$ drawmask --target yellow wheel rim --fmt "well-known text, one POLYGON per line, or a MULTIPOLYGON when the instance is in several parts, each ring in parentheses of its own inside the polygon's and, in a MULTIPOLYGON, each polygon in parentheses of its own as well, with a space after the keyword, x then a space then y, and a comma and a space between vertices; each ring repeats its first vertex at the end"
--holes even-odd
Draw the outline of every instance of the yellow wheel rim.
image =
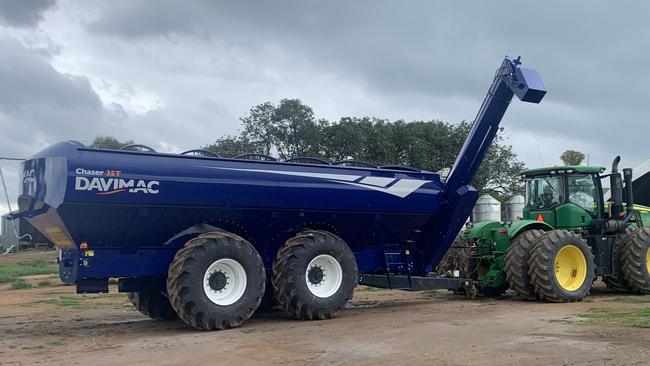
POLYGON ((580 288, 586 280, 587 274, 587 262, 585 256, 577 246, 571 245, 566 245, 557 254, 555 258, 555 275, 558 283, 565 291, 574 291, 580 288))
POLYGON ((650 274, 650 248, 648 248, 646 255, 646 268, 648 273, 650 274))

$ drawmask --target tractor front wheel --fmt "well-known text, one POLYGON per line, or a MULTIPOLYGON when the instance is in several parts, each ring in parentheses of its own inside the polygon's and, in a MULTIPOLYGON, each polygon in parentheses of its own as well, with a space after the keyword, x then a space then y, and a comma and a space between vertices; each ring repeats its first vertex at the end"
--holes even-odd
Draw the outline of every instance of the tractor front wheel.
POLYGON ((535 243, 528 262, 531 281, 536 293, 543 299, 553 302, 561 302, 578 301, 586 297, 592 285, 594 278, 594 262, 592 253, 584 239, 575 233, 564 230, 553 230, 538 239, 535 243))
POLYGON ((624 243, 621 252, 621 268, 626 281, 635 292, 646 293, 650 293, 650 228, 640 228, 632 233, 624 243))

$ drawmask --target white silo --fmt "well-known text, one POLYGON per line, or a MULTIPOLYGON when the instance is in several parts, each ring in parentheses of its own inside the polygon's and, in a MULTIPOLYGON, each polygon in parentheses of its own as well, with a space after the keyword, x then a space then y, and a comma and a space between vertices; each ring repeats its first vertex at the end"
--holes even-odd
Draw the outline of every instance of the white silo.
POLYGON ((500 202, 488 194, 483 194, 478 200, 472 212, 473 222, 477 223, 485 221, 501 221, 501 206, 500 202))
POLYGON ((525 204, 525 198, 521 195, 516 195, 511 198, 505 203, 505 209, 506 221, 511 222, 521 219, 523 216, 523 211, 525 204))

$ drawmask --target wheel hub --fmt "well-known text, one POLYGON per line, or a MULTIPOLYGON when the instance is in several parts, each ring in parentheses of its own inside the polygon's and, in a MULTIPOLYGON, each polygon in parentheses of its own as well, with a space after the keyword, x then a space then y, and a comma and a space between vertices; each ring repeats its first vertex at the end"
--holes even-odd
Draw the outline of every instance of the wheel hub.
POLYGON ((225 288, 228 283, 228 278, 224 273, 220 271, 216 271, 211 274, 209 278, 209 284, 210 288, 214 291, 221 291, 225 288))
POLYGON ((324 276, 324 273, 321 267, 315 266, 311 268, 310 268, 308 272, 308 278, 309 282, 315 285, 316 285, 320 284, 323 280, 324 276))
POLYGON ((206 296, 211 302, 217 305, 224 306, 230 305, 238 301, 243 295, 247 286, 247 275, 243 266, 236 260, 229 258, 222 258, 213 262, 206 270, 203 277, 203 289, 206 296))
POLYGON ((576 291, 582 286, 587 276, 587 266, 586 257, 578 247, 573 245, 568 245, 561 248, 556 255, 555 260, 555 276, 558 283, 565 291, 576 291))
POLYGON ((305 271, 305 280, 308 290, 317 297, 322 298, 327 298, 337 293, 341 286, 343 278, 343 273, 341 265, 337 259, 330 255, 322 254, 313 258, 309 263, 305 271))

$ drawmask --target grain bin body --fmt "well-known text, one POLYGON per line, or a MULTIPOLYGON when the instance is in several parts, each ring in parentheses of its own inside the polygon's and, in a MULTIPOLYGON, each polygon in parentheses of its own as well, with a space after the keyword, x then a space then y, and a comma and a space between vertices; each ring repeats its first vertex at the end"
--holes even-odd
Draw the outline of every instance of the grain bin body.
MULTIPOLYGON (((75 142, 62 142, 38 153, 23 164, 23 193, 20 204, 31 212, 27 219, 63 249, 63 257, 71 259, 62 269, 63 279, 72 283, 84 278, 164 276, 175 252, 191 237, 202 231, 217 228, 235 233, 249 240, 263 257, 266 266, 270 266, 278 249, 286 240, 307 227, 327 230, 341 236, 355 253, 360 271, 377 271, 383 268, 382 251, 388 248, 403 249, 408 238, 416 240, 410 245, 426 252, 420 265, 424 272, 436 250, 445 251, 445 243, 424 241, 427 234, 440 228, 440 216, 450 214, 438 174, 422 171, 418 172, 225 159, 140 152, 87 149, 75 142), (83 242, 86 250, 79 249, 83 242)), ((471 209, 471 201, 464 210, 471 209)))
POLYGON ((362 283, 392 288, 391 272, 403 276, 404 287, 418 289, 451 286, 446 282, 426 282, 425 277, 444 255, 469 216, 479 194, 470 184, 498 130, 498 126, 514 94, 526 102, 539 103, 546 92, 537 72, 522 65, 519 60, 506 57, 498 70, 466 140, 445 182, 435 173, 414 169, 368 168, 272 161, 257 161, 143 152, 89 149, 74 141, 55 144, 23 162, 18 212, 13 217, 24 217, 61 249, 60 274, 64 281, 76 284, 78 292, 105 292, 110 277, 120 278, 120 291, 137 291, 147 286, 147 279, 164 279, 175 254, 188 240, 203 233, 224 230, 248 240, 261 256, 265 269, 269 270, 279 248, 290 238, 307 229, 328 231, 342 238, 354 254, 362 283), (384 274, 388 281, 382 280, 365 274, 384 274))

